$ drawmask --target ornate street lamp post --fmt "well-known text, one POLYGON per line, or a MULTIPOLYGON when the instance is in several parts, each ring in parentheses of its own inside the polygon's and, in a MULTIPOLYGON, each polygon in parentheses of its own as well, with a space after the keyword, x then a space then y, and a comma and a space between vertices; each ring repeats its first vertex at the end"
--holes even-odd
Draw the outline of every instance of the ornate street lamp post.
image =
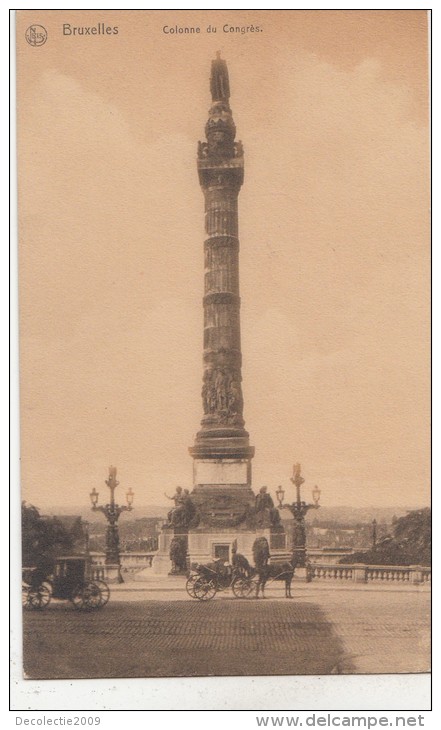
POLYGON ((90 543, 89 526, 89 522, 85 521, 83 521, 84 528, 83 532, 84 538, 84 542, 85 552, 87 556, 89 556, 90 550, 90 543))
POLYGON ((127 505, 119 505, 115 503, 114 494, 115 490, 119 483, 116 479, 117 467, 109 466, 109 477, 105 482, 110 490, 110 502, 103 506, 97 505, 99 494, 94 487, 90 495, 92 506, 92 510, 102 512, 108 521, 106 532, 106 549, 105 562, 106 566, 115 568, 118 582, 123 582, 120 566, 121 568, 119 545, 119 536, 117 523, 121 513, 125 511, 131 511, 133 508, 134 493, 130 487, 126 494, 127 505))
POLYGON ((292 552, 298 556, 298 566, 303 567, 306 563, 306 540, 305 517, 307 513, 310 509, 318 509, 321 491, 316 485, 312 492, 313 504, 307 504, 301 500, 301 494, 300 489, 305 480, 301 475, 301 465, 298 463, 293 466, 293 476, 289 479, 296 487, 296 501, 291 504, 283 504, 284 495, 285 493, 281 486, 276 490, 276 495, 279 502, 279 508, 286 508, 290 510, 294 518, 294 529, 292 547, 292 552))
POLYGON ((374 518, 372 522, 372 548, 375 549, 377 542, 377 520, 374 518))

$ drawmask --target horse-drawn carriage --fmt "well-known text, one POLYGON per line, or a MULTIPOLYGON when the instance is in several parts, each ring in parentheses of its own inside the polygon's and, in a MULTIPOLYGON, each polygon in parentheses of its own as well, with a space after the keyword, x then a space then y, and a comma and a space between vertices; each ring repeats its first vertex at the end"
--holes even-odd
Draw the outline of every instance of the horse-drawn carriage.
POLYGON ((230 565, 225 565, 219 561, 203 565, 201 564, 194 564, 192 568, 186 584, 187 593, 193 598, 203 601, 207 601, 213 598, 219 592, 225 591, 231 588, 234 596, 237 598, 249 598, 255 595, 257 585, 250 574, 246 570, 230 565))
POLYGON ((57 599, 70 600, 77 610, 95 610, 101 608, 108 602, 110 595, 110 589, 103 580, 91 579, 91 559, 85 556, 70 556, 56 559, 53 569, 49 575, 47 570, 40 567, 28 568, 23 568, 22 587, 22 602, 24 607, 31 609, 43 609, 49 604, 52 597, 57 599))
POLYGON ((255 567, 252 567, 244 556, 236 552, 233 553, 233 565, 224 564, 219 560, 205 565, 194 564, 186 585, 187 593, 193 598, 203 601, 213 599, 217 592, 225 591, 231 588, 234 596, 238 598, 258 598, 260 594, 265 599, 265 587, 267 583, 278 582, 283 582, 285 586, 285 598, 292 598, 291 585, 298 561, 294 551, 290 561, 280 561, 270 562, 271 557, 268 542, 265 537, 258 537, 255 541, 253 547, 253 556, 255 567))

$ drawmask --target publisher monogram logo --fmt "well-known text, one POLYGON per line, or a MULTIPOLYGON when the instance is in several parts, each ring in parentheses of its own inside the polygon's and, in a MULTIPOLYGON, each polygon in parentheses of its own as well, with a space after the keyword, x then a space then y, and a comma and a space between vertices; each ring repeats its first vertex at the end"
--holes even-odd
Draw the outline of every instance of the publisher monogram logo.
POLYGON ((46 42, 48 36, 47 31, 42 25, 35 24, 28 27, 25 34, 25 38, 29 45, 36 47, 41 46, 46 42))

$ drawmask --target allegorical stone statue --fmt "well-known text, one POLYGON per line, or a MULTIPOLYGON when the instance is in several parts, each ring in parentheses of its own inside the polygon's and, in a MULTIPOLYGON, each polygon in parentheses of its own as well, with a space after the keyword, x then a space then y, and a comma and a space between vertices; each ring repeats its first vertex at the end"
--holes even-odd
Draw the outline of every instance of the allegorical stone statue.
POLYGON ((183 492, 182 487, 178 486, 175 491, 175 494, 171 497, 165 494, 166 498, 172 500, 175 505, 173 509, 168 512, 167 517, 169 524, 171 525, 175 524, 177 516, 182 509, 183 499, 183 492))
POLYGON ((274 506, 273 500, 270 494, 268 494, 266 485, 260 489, 259 493, 256 497, 255 507, 255 511, 257 522, 263 524, 267 523, 272 526, 278 525, 280 522, 280 516, 278 511, 274 506))
POLYGON ((270 555, 269 545, 267 539, 264 537, 259 537, 254 540, 252 550, 254 563, 257 568, 267 567, 269 561, 270 555))
POLYGON ((167 517, 169 525, 173 527, 188 527, 195 518, 196 514, 196 509, 190 496, 189 490, 187 489, 183 490, 182 487, 178 486, 173 497, 165 496, 174 501, 175 507, 169 511, 167 517))
POLYGON ((185 572, 187 568, 187 539, 183 536, 175 536, 171 542, 170 549, 170 559, 172 562, 172 568, 171 573, 176 574, 185 572))
POLYGON ((184 489, 184 493, 183 497, 184 501, 184 515, 183 515, 185 526, 189 526, 192 522, 193 524, 197 519, 197 511, 195 506, 192 500, 188 489, 184 489))

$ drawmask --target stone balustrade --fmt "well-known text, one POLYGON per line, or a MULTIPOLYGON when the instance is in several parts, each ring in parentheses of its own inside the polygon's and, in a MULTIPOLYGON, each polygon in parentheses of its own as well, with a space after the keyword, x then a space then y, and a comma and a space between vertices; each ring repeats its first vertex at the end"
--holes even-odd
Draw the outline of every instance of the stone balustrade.
POLYGON ((410 567, 406 568, 398 566, 366 566, 366 582, 377 581, 413 582, 411 578, 412 571, 410 567))
POLYGON ((101 580, 105 581, 107 577, 106 565, 98 565, 92 564, 90 570, 90 580, 101 580))
POLYGON ((327 564, 309 563, 307 570, 307 578, 308 582, 319 579, 324 580, 331 580, 335 579, 366 583, 390 583, 427 584, 431 582, 431 568, 420 566, 395 566, 385 565, 377 566, 358 564, 345 564, 331 565, 327 564))
POLYGON ((349 565, 342 565, 316 564, 310 564, 307 569, 307 580, 320 579, 330 579, 353 580, 353 567, 349 565))
MULTIPOLYGON (((418 585, 431 583, 431 567, 423 566, 402 566, 380 565, 347 564, 309 563, 306 569, 306 579, 309 583, 314 580, 334 580, 374 584, 389 584, 394 583, 399 584, 418 585)), ((135 572, 146 567, 151 567, 155 552, 134 552, 132 553, 121 553, 121 567, 124 572, 135 572)), ((100 580, 106 580, 107 572, 105 562, 105 553, 91 553, 92 558, 91 573, 92 579, 100 580)))
MULTIPOLYGON (((121 552, 120 555, 121 567, 124 569, 141 569, 147 567, 151 567, 153 558, 157 552, 151 552, 139 551, 137 552, 121 552)), ((105 552, 91 552, 90 555, 92 559, 92 569, 98 569, 105 566, 105 552)))
POLYGON ((431 568, 426 567, 422 567, 421 569, 420 567, 421 573, 421 582, 426 583, 431 583, 431 568))
POLYGON ((120 555, 121 563, 122 567, 151 567, 153 558, 156 552, 131 552, 123 553, 123 551, 120 555))

